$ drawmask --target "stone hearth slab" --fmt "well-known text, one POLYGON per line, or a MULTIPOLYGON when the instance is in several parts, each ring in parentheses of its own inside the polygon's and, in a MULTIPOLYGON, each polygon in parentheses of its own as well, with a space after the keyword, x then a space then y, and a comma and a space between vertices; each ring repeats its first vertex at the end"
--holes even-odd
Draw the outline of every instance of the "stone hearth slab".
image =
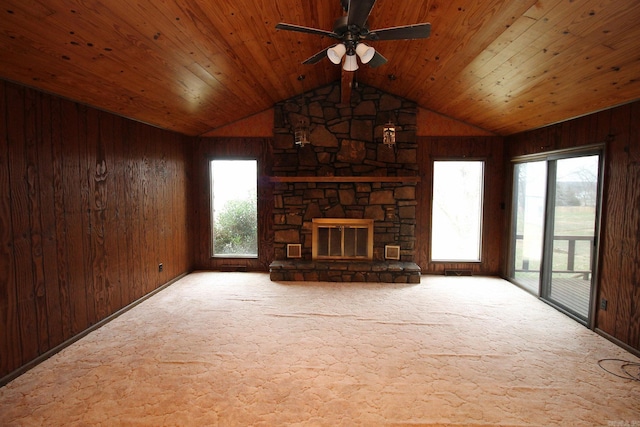
POLYGON ((372 282, 395 283, 420 283, 421 269, 416 263, 410 262, 388 261, 359 262, 347 261, 319 261, 297 260, 278 260, 270 263, 270 280, 275 281, 317 281, 340 282, 372 282))

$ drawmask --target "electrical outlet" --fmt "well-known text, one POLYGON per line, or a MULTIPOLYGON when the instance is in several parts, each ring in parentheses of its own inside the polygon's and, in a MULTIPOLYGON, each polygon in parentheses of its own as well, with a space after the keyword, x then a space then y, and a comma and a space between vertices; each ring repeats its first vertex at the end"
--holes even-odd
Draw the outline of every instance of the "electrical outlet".
POLYGON ((159 263, 158 266, 158 272, 163 272, 163 263, 159 263))
POLYGON ((608 310, 607 309, 608 303, 607 299, 602 298, 600 302, 600 309, 604 311, 608 310))

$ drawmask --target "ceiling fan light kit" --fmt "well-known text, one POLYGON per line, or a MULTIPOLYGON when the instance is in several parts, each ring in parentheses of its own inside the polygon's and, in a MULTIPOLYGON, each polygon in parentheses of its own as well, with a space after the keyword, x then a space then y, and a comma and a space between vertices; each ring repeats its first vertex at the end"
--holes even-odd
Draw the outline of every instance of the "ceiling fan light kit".
POLYGON ((369 63, 374 56, 376 52, 374 48, 367 45, 363 43, 359 43, 356 47, 356 52, 360 59, 363 64, 365 64, 369 63))
POLYGON ((373 48, 361 42, 364 41, 423 39, 428 38, 430 34, 431 24, 427 23, 414 24, 369 31, 367 20, 377 0, 341 0, 341 5, 348 15, 339 17, 335 21, 333 31, 329 31, 285 23, 276 24, 277 29, 318 35, 335 39, 340 42, 317 53, 303 62, 303 64, 315 64, 327 56, 331 62, 337 65, 344 59, 343 70, 348 71, 354 71, 358 69, 357 56, 361 62, 375 68, 386 63, 387 59, 373 48))
POLYGON ((343 68, 345 71, 349 71, 351 72, 355 71, 359 68, 355 54, 351 54, 351 55, 347 54, 344 63, 343 68))
POLYGON ((336 65, 341 63, 342 59, 346 52, 346 48, 344 44, 336 44, 336 45, 327 49, 327 55, 331 62, 336 65))
POLYGON ((354 71, 358 69, 358 66, 356 58, 356 53, 360 60, 364 65, 371 61, 375 54, 375 49, 363 43, 359 43, 355 49, 355 53, 351 49, 348 53, 345 44, 337 44, 327 49, 327 56, 332 63, 337 65, 341 63, 346 53, 346 56, 343 67, 344 71, 354 71))

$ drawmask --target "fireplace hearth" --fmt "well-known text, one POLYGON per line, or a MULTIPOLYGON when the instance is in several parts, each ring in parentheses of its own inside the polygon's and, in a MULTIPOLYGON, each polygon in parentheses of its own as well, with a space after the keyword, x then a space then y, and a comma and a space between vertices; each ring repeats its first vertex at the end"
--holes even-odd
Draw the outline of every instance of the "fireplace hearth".
POLYGON ((283 260, 272 261, 270 268, 270 280, 275 281, 314 281, 337 282, 371 282, 394 283, 408 283, 415 284, 420 283, 421 273, 420 267, 412 262, 383 261, 379 262, 325 261, 283 260))

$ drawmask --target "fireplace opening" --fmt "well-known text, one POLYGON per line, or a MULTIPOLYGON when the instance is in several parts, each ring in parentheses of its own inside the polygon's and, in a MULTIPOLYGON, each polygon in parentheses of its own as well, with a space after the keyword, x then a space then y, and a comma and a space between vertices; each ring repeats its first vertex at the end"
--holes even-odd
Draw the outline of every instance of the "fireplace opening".
POLYGON ((317 260, 373 260, 373 219, 316 218, 312 220, 312 259, 317 260))

